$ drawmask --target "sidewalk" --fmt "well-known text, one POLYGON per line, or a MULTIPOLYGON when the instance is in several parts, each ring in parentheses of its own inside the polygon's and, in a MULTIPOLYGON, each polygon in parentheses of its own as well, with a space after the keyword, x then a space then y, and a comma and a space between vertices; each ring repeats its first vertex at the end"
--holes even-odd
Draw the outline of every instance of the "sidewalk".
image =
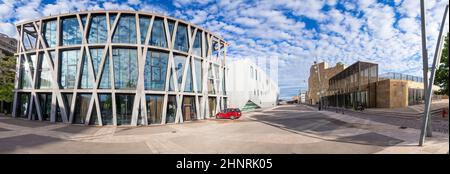
POLYGON ((364 127, 363 129, 368 131, 395 138, 404 141, 400 143, 393 146, 390 146, 377 153, 396 153, 394 154, 403 153, 413 154, 432 153, 440 153, 444 154, 449 152, 449 135, 437 132, 433 132, 433 137, 427 137, 425 143, 423 147, 418 146, 420 130, 411 128, 405 129, 399 129, 399 127, 392 125, 358 118, 350 116, 343 114, 336 113, 328 111, 319 111, 322 113, 345 122, 353 124, 360 125, 364 127))

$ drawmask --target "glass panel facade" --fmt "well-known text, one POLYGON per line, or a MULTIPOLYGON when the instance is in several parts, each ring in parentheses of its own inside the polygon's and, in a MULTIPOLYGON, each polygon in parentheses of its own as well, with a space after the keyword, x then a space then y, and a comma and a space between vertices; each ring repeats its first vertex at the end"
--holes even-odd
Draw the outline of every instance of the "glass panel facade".
POLYGON ((60 57, 60 84, 62 88, 66 89, 70 89, 74 88, 76 78, 77 68, 77 64, 80 52, 80 50, 68 50, 66 51, 62 51, 60 57))
POLYGON ((424 100, 424 94, 423 89, 420 89, 408 88, 408 105, 410 105, 423 104, 424 100))
MULTIPOLYGON (((91 94, 78 94, 76 100, 75 110, 74 114, 73 123, 78 124, 84 124, 87 114, 91 98, 91 94)), ((92 113, 95 111, 94 109, 92 113)))
POLYGON ((95 106, 94 104, 94 108, 93 106, 91 116, 89 120, 89 125, 98 125, 99 123, 97 113, 97 108, 95 106))
POLYGON ((90 73, 88 67, 88 60, 86 56, 86 54, 84 54, 83 57, 81 73, 81 80, 80 87, 83 89, 91 89, 92 87, 92 80, 89 76, 90 73))
POLYGON ((92 49, 89 49, 94 71, 94 77, 96 77, 96 75, 98 72, 99 67, 101 60, 103 52, 103 49, 94 48, 90 48, 92 49))
POLYGON ((167 48, 167 43, 166 36, 164 28, 164 24, 163 19, 157 18, 155 18, 152 29, 151 33, 151 37, 149 45, 161 47, 167 48))
POLYGON ((136 23, 135 16, 129 15, 124 15, 120 17, 119 22, 114 33, 113 39, 113 43, 126 43, 135 44, 136 42, 137 36, 136 27, 136 23))
POLYGON ((202 61, 197 59, 194 59, 195 72, 196 80, 197 92, 199 92, 199 94, 202 90, 202 82, 203 78, 202 80, 203 75, 202 66, 202 61))
MULTIPOLYGON (((33 22, 24 23, 19 32, 23 37, 18 39, 27 49, 17 51, 18 68, 16 96, 14 102, 16 114, 26 118, 30 115, 32 120, 38 119, 41 114, 44 121, 52 119, 58 122, 67 121, 77 124, 109 124, 130 125, 132 112, 137 111, 138 125, 147 123, 151 124, 174 123, 178 109, 184 121, 194 120, 206 116, 199 114, 208 112, 208 97, 203 95, 201 91, 216 94, 221 90, 219 76, 211 76, 218 71, 223 72, 223 65, 215 66, 216 62, 204 62, 201 57, 205 56, 205 42, 210 33, 180 20, 154 14, 126 12, 106 12, 96 11, 77 14, 66 14, 59 16, 50 16, 37 20, 37 27, 42 27, 41 33, 37 33, 33 22), (139 100, 139 107, 133 108, 133 103, 138 91, 138 80, 143 86, 145 101, 139 100), (31 95, 31 91, 35 91, 39 105, 29 102, 31 95), (203 110, 196 110, 199 105, 197 98, 203 98, 203 110), (43 37, 43 44, 37 44, 39 34, 43 37), (169 39, 175 41, 169 50, 169 39), (192 54, 186 55, 190 46, 192 46, 192 54), (91 103, 94 95, 99 99, 91 103), (90 115, 86 114, 92 104, 90 115), (62 99, 55 102, 55 97, 62 99), (144 53, 146 57, 138 57, 144 53), (204 63, 211 65, 209 69, 204 63), (40 107, 42 113, 37 113, 40 107), (86 123, 87 116, 91 117, 86 123), (36 76, 36 83, 32 82, 36 76), (187 41, 192 37, 192 42, 187 41), (174 52, 172 57, 169 52, 174 52), (142 68, 142 72, 137 71, 142 68), (143 76, 138 75, 143 72, 143 76), (143 113, 145 108, 147 113, 143 113)), ((220 39, 214 38, 217 44, 220 39)), ((215 99, 215 95, 209 95, 215 99)))
POLYGON ((99 101, 101 113, 101 118, 103 126, 104 125, 112 125, 113 123, 112 103, 112 98, 111 94, 99 94, 98 97, 99 97, 99 101))
POLYGON ((81 15, 80 16, 82 24, 82 25, 85 29, 86 25, 87 15, 83 14, 81 15))
POLYGON ((35 70, 37 66, 37 58, 36 54, 27 54, 27 57, 26 55, 28 63, 32 78, 33 77, 34 77, 35 70))
POLYGON ((139 20, 140 28, 141 42, 139 43, 145 43, 145 41, 147 34, 148 29, 150 22, 150 17, 146 16, 140 16, 139 20))
POLYGON ((177 30, 176 34, 176 38, 174 46, 174 49, 185 52, 188 52, 188 34, 186 25, 182 24, 179 24, 177 30))
POLYGON ((209 97, 208 99, 209 113, 209 117, 214 117, 216 113, 216 98, 214 97, 209 97))
MULTIPOLYGON (((47 62, 46 56, 43 52, 39 54, 39 64, 38 69, 39 75, 38 88, 41 89, 47 89, 51 88, 52 76, 51 65, 52 63, 48 61, 47 62)), ((53 51, 49 54, 53 55, 54 53, 54 51, 53 51)), ((50 60, 52 59, 47 59, 50 60)))
POLYGON ((110 23, 110 27, 109 25, 111 32, 112 30, 112 28, 114 24, 115 19, 117 15, 118 14, 112 13, 110 13, 109 15, 110 23))
POLYGON ((51 107, 51 102, 52 94, 50 93, 42 93, 38 94, 40 105, 41 110, 42 114, 42 120, 45 121, 50 121, 51 107))
POLYGON ((21 56, 20 61, 20 81, 19 88, 24 89, 30 89, 32 87, 31 82, 32 82, 31 77, 31 71, 29 65, 27 64, 26 63, 25 57, 21 56))
POLYGON ((45 41, 48 47, 54 47, 58 44, 56 43, 57 33, 57 24, 56 20, 50 20, 52 21, 48 21, 44 22, 43 28, 45 41))
MULTIPOLYGON (((223 69, 223 73, 222 84, 222 91, 225 96, 226 94, 226 86, 225 81, 226 83, 225 78, 225 73, 226 75, 225 71, 227 70, 223 69)), ((268 84, 268 81, 265 82, 268 84)))
POLYGON ((89 30, 88 41, 90 43, 105 43, 107 39, 107 28, 106 15, 95 15, 91 17, 91 22, 89 30))
POLYGON ((117 89, 134 89, 136 88, 138 67, 137 66, 137 53, 136 49, 131 49, 113 48, 114 73, 115 87, 117 89))
POLYGON ((174 123, 175 121, 177 109, 176 96, 171 95, 169 96, 168 97, 167 109, 166 118, 166 123, 174 123))
POLYGON ((117 125, 131 125, 132 111, 134 99, 134 93, 133 95, 125 94, 116 94, 116 101, 117 121, 117 125))
POLYGON ((148 124, 161 124, 162 118, 162 112, 163 106, 164 96, 160 95, 146 95, 147 108, 147 112, 148 124))
POLYGON ((195 101, 195 97, 193 96, 184 96, 183 99, 183 106, 182 108, 183 120, 186 121, 196 120, 197 118, 196 108, 195 101))
POLYGON ((184 67, 186 59, 186 57, 184 56, 179 55, 175 55, 174 57, 175 69, 177 77, 178 86, 179 90, 181 87, 182 79, 184 71, 184 67))
MULTIPOLYGON (((24 32, 23 35, 23 42, 24 46, 27 51, 36 49, 37 38, 33 35, 27 32, 24 32)), ((35 31, 34 27, 25 27, 28 31, 29 29, 31 33, 35 32, 35 31)))
POLYGON ((210 66, 208 68, 208 79, 207 86, 209 95, 210 94, 215 94, 215 90, 214 85, 215 82, 212 68, 213 66, 211 63, 210 66))
POLYGON ((165 88, 165 81, 167 69, 168 57, 168 53, 157 51, 150 51, 147 53, 144 76, 145 80, 145 89, 156 90, 164 90, 165 88))
POLYGON ((27 118, 28 116, 28 112, 30 97, 30 93, 18 93, 18 99, 17 103, 18 105, 16 109, 16 117, 23 118, 27 118))
POLYGON ((70 113, 70 109, 69 108, 71 107, 73 94, 71 93, 62 93, 62 95, 64 102, 65 102, 68 109, 67 113, 69 117, 70 113))
POLYGON ((70 45, 75 45, 80 44, 82 43, 81 38, 82 34, 81 36, 80 26, 76 17, 72 17, 70 18, 66 18, 62 20, 62 24, 61 31, 63 32, 62 43, 63 46, 70 45))
POLYGON ((200 56, 201 58, 202 50, 202 35, 200 30, 198 30, 196 34, 193 46, 193 51, 194 55, 200 56))
POLYGON ((169 77, 170 75, 169 82, 169 91, 174 91, 175 89, 174 81, 172 80, 174 80, 173 77, 174 74, 173 73, 172 68, 170 68, 170 73, 169 77))
POLYGON ((193 92, 194 89, 192 76, 191 65, 193 63, 189 63, 191 64, 187 66, 187 70, 186 79, 184 91, 187 92, 193 92))
POLYGON ((105 63, 103 69, 102 75, 101 75, 99 88, 103 89, 107 89, 111 88, 111 86, 110 75, 111 75, 109 70, 110 68, 109 60, 109 56, 107 54, 105 61, 105 63))
POLYGON ((175 27, 175 22, 171 20, 168 20, 168 24, 170 37, 171 39, 173 37, 174 25, 175 27))

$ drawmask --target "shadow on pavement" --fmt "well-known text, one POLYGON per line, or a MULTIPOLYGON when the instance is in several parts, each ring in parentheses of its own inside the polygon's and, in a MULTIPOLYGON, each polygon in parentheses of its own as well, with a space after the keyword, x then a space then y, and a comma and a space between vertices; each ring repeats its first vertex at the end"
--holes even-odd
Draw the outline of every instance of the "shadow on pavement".
MULTIPOLYGON (((290 112, 286 111, 272 111, 268 113, 265 112, 253 115, 252 118, 256 119, 256 121, 282 129, 288 131, 305 136, 309 136, 308 134, 312 134, 320 136, 332 133, 337 130, 341 129, 352 128, 358 128, 357 125, 352 124, 336 119, 330 117, 321 113, 317 112, 295 113, 290 112), (307 134, 301 134, 306 132, 307 134)), ((362 134, 338 138, 333 140, 322 138, 314 136, 313 138, 318 138, 327 141, 331 141, 348 143, 365 145, 382 146, 393 146, 404 141, 390 137, 372 132, 369 133, 365 132, 362 134)))

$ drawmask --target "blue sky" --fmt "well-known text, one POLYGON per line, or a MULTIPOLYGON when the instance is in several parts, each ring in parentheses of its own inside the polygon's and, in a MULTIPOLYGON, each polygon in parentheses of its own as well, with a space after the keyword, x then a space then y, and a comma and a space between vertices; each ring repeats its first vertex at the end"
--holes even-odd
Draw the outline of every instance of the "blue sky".
MULTIPOLYGON (((295 95, 299 89, 306 89, 309 69, 314 60, 325 61, 331 66, 338 62, 342 62, 347 65, 359 60, 379 63, 380 73, 391 72, 397 72, 420 76, 422 67, 421 53, 419 0, 289 0, 265 0, 257 1, 235 0, 172 0, 153 0, 149 1, 139 0, 93 1, 83 0, 0 0, 0 32, 15 36, 14 23, 52 14, 66 13, 70 11, 80 11, 94 9, 123 9, 149 11, 161 13, 194 23, 222 36, 231 44, 228 55, 230 60, 248 58, 256 61, 266 58, 278 58, 278 83, 280 87, 281 97, 289 97, 295 95)), ((449 2, 445 0, 427 0, 427 28, 429 57, 433 56, 437 36, 445 5, 449 2)))

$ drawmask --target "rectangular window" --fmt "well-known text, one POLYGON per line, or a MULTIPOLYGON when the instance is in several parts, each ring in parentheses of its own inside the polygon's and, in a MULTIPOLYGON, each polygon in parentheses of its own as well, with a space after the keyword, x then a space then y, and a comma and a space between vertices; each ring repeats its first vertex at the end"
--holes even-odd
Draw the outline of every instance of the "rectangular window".
POLYGON ((183 120, 186 121, 196 120, 197 118, 196 108, 195 101, 195 97, 193 96, 184 96, 183 99, 183 106, 182 108, 183 120))
POLYGON ((99 99, 101 116, 102 124, 105 125, 109 125, 113 124, 112 104, 112 98, 111 94, 99 94, 99 99))
POLYGON ((75 84, 76 77, 77 71, 77 65, 79 57, 80 51, 81 50, 67 50, 65 51, 61 51, 60 60, 60 85, 65 89, 73 89, 75 84))
POLYGON ((197 30, 197 31, 194 42, 193 47, 193 51, 194 55, 196 55, 200 57, 203 55, 201 55, 202 53, 202 37, 201 30, 197 30))
POLYGON ((161 124, 162 118, 162 113, 164 96, 160 95, 146 95, 147 108, 147 112, 148 124, 161 124))
POLYGON ((196 82, 197 88, 197 92, 202 92, 202 84, 203 84, 202 82, 203 78, 202 80, 203 74, 202 65, 202 61, 198 59, 194 59, 195 69, 196 82))
POLYGON ((145 44, 145 40, 147 35, 149 25, 151 20, 150 17, 146 16, 139 16, 140 31, 141 39, 140 37, 141 41, 140 43, 143 44, 145 44))
POLYGON ((154 22, 153 23, 151 34, 151 38, 149 41, 149 45, 167 48, 166 33, 165 35, 164 24, 163 19, 159 18, 155 18, 154 22))
POLYGON ((137 36, 136 27, 136 23, 135 16, 131 15, 124 15, 120 17, 118 24, 115 30, 114 29, 113 43, 125 43, 136 44, 137 36))
POLYGON ((105 43, 107 39, 107 29, 106 16, 104 15, 95 15, 91 17, 91 22, 89 30, 88 42, 91 43, 105 43))
POLYGON ((44 22, 44 36, 47 46, 51 48, 56 46, 56 41, 57 33, 56 29, 57 25, 56 20, 50 20, 52 21, 48 21, 44 22))
MULTIPOLYGON (((78 94, 76 100, 75 110, 74 114, 73 123, 78 124, 84 124, 87 114, 88 111, 91 98, 92 95, 90 94, 78 94)), ((94 112, 94 111, 95 110, 91 111, 94 112)))
POLYGON ((134 100, 134 95, 130 94, 116 94, 116 101, 117 121, 117 125, 131 125, 132 111, 134 100))
POLYGON ((69 17, 71 18, 66 18, 62 20, 62 26, 61 30, 63 33, 62 42, 63 40, 63 46, 70 45, 74 45, 81 44, 81 35, 80 26, 76 17, 69 17))
POLYGON ((39 94, 38 95, 40 104, 42 115, 42 120, 45 121, 50 121, 51 107, 51 102, 52 94, 50 93, 41 93, 39 94))
POLYGON ((136 89, 138 68, 137 63, 137 53, 136 49, 114 48, 113 49, 114 72, 115 84, 115 88, 118 89, 136 89))
POLYGON ((188 37, 187 26, 183 24, 179 24, 177 29, 175 42, 174 49, 185 52, 188 52, 189 45, 188 44, 188 37))
MULTIPOLYGON (((39 89, 47 89, 51 88, 52 76, 51 65, 52 63, 46 60, 51 60, 51 58, 49 59, 47 58, 47 54, 43 53, 39 53, 39 58, 38 73, 39 77, 38 86, 39 89)), ((53 58, 55 52, 53 51, 49 53, 53 58)))
POLYGON ((164 90, 167 66, 168 58, 168 54, 164 52, 149 50, 147 54, 145 68, 144 72, 145 84, 145 89, 158 90, 164 90))
POLYGON ((32 83, 31 76, 32 74, 30 69, 29 64, 26 64, 26 59, 24 56, 20 56, 20 72, 19 77, 20 75, 20 81, 19 88, 22 89, 30 89, 32 86, 31 81, 32 83))
POLYGON ((166 116, 166 123, 173 123, 175 122, 176 114, 177 109, 176 96, 171 95, 169 96, 168 97, 167 109, 166 116))
POLYGON ((17 103, 18 105, 16 109, 16 117, 23 118, 28 118, 28 112, 30 96, 30 93, 18 93, 18 99, 17 103))
POLYGON ((214 97, 210 97, 208 98, 209 110, 209 117, 214 117, 216 113, 216 98, 214 97))

